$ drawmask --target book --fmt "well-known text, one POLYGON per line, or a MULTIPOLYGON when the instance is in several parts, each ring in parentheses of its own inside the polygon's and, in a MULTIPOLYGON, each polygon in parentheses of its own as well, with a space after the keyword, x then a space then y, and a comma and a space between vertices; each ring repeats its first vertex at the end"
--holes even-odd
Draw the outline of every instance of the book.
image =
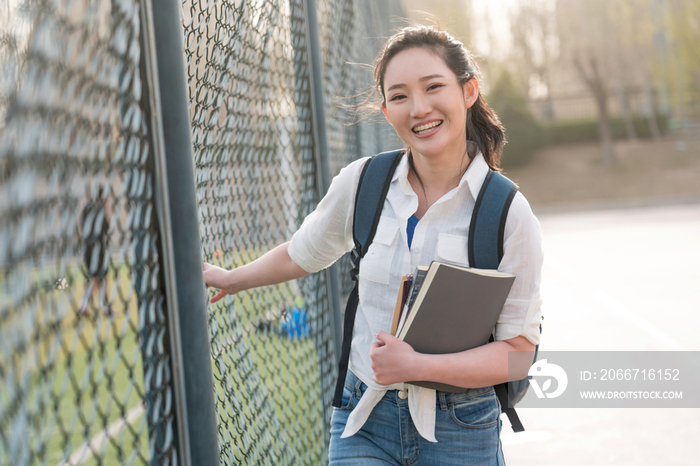
MULTIPOLYGON (((411 277, 409 289, 407 290, 405 299, 403 301, 403 305, 399 313, 399 318, 396 329, 392 328, 394 336, 398 334, 406 321, 406 318, 415 299, 418 289, 420 289, 422 282, 428 269, 428 266, 418 266, 413 275, 408 276, 411 277)), ((396 312, 394 316, 396 319, 396 312)))
POLYGON ((414 275, 414 279, 406 307, 409 312, 412 307, 414 302, 428 272, 429 267, 425 266, 417 266, 414 275))
MULTIPOLYGON (((398 332, 398 338, 410 344, 416 352, 430 354, 443 354, 460 352, 486 344, 489 340, 516 276, 492 270, 482 270, 433 261, 422 279, 414 278, 412 294, 415 293, 415 299, 403 313, 404 320, 398 332)), ((416 381, 408 383, 444 391, 462 393, 468 389, 430 381, 416 381)))
POLYGON ((400 285, 392 321, 391 335, 395 336, 397 332, 399 322, 406 304, 410 292, 413 279, 413 275, 406 275, 402 277, 400 285))

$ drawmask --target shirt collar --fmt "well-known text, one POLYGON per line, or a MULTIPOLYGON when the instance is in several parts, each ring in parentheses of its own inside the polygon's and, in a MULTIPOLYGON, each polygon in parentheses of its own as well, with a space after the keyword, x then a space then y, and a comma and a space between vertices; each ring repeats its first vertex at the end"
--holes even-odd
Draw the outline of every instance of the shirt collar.
POLYGON ((467 183, 470 192, 475 200, 476 200, 489 170, 489 167, 480 151, 472 160, 461 180, 459 187, 461 188, 462 184, 467 183))
POLYGON ((405 151, 392 177, 392 182, 397 180, 400 177, 407 178, 408 170, 408 162, 407 151, 405 151))
MULTIPOLYGON (((457 191, 462 189, 463 185, 466 183, 472 196, 476 201, 489 169, 489 167, 480 151, 471 161, 467 169, 462 177, 458 186, 457 191)), ((409 170, 408 157, 404 154, 392 177, 392 182, 398 180, 405 193, 412 192, 407 176, 409 170)))

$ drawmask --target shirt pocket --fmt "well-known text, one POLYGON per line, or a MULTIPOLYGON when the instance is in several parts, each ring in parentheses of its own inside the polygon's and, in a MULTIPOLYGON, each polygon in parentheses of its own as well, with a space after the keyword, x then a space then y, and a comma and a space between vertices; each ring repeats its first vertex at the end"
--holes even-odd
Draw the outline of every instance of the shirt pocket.
POLYGON ((381 217, 373 240, 366 254, 361 261, 359 275, 361 279, 365 279, 382 284, 388 284, 390 280, 391 265, 397 243, 396 239, 398 235, 399 224, 396 219, 388 217, 381 217))
POLYGON ((442 233, 438 234, 438 244, 437 253, 441 261, 463 266, 469 267, 468 254, 467 250, 468 244, 468 238, 464 236, 442 233))

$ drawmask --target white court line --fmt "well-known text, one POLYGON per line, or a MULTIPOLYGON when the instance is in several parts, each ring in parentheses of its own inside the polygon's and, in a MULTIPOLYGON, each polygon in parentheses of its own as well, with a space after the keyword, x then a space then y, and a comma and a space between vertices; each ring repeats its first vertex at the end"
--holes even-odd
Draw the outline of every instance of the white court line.
POLYGON ((84 443, 79 449, 74 452, 66 462, 59 463, 58 466, 76 466, 81 464, 94 455, 93 452, 101 449, 105 442, 110 438, 116 437, 125 426, 134 422, 145 412, 142 403, 133 408, 126 414, 125 418, 121 418, 109 425, 106 431, 102 431, 97 434, 88 442, 84 443))
MULTIPOLYGON (((604 291, 600 289, 595 288, 590 291, 590 298, 595 301, 607 311, 632 324, 650 336, 670 349, 676 351, 687 351, 683 344, 673 337, 638 315, 604 291)), ((574 271, 554 259, 548 258, 546 262, 546 266, 552 269, 563 284, 569 288, 569 292, 573 294, 573 290, 577 290, 577 278, 574 271)))

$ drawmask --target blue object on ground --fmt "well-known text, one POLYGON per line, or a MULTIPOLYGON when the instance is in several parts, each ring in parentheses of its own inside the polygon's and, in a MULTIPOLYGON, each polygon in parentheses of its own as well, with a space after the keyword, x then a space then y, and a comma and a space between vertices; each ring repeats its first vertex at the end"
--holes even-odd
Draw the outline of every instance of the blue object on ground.
POLYGON ((306 309, 295 306, 289 309, 283 319, 281 325, 281 329, 282 333, 285 333, 292 338, 300 338, 310 336, 310 327, 308 323, 306 309))

